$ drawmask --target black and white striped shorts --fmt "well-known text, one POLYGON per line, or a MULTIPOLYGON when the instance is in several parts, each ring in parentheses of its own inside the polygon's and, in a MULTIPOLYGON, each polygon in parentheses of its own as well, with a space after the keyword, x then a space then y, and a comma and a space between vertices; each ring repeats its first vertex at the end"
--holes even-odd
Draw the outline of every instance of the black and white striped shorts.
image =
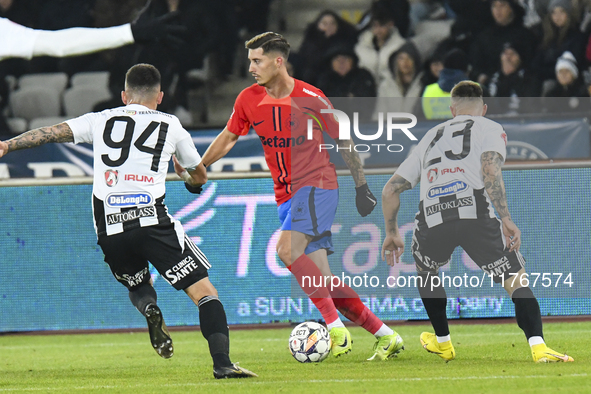
MULTIPOLYGON (((148 261, 157 269, 161 276, 177 290, 183 290, 202 279, 208 276, 208 270, 211 266, 206 256, 185 233, 184 238, 184 249, 179 243, 179 237, 174 223, 137 228, 109 236, 100 236, 98 242, 105 255, 105 260, 117 280, 131 290, 150 281, 150 275, 148 267, 148 261)), ((175 225, 180 226, 180 222, 175 225)))

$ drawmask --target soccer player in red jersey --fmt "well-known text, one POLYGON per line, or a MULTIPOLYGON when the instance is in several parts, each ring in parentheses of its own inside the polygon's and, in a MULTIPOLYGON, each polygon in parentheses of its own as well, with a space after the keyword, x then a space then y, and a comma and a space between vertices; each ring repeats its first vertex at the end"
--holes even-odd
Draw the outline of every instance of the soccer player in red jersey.
MULTIPOLYGON (((332 277, 327 257, 332 251, 331 228, 338 202, 338 183, 334 165, 330 163, 328 153, 318 148, 323 142, 322 128, 314 127, 312 138, 305 138, 306 121, 301 116, 304 111, 311 111, 321 115, 320 109, 332 109, 330 102, 318 88, 289 76, 286 67, 290 45, 281 35, 271 32, 258 35, 246 42, 250 64, 249 70, 256 80, 255 84, 243 90, 236 99, 233 112, 225 128, 212 143, 203 157, 203 163, 208 166, 226 155, 241 135, 246 135, 252 126, 262 142, 266 161, 272 174, 282 232, 277 243, 277 254, 321 313, 328 327, 332 341, 332 353, 337 357, 350 351, 352 347, 350 334, 338 316, 337 310, 350 320, 376 336, 375 354, 369 359, 388 359, 403 350, 403 339, 379 319, 363 304, 355 291, 345 284, 329 289, 325 280, 310 281, 310 278, 332 277), (306 100, 305 110, 292 103, 293 98, 306 100)), ((335 140, 356 184, 356 206, 362 217, 372 212, 377 202, 368 187, 359 157, 352 147, 352 140, 338 140, 338 124, 332 116, 323 116, 329 135, 335 140)))

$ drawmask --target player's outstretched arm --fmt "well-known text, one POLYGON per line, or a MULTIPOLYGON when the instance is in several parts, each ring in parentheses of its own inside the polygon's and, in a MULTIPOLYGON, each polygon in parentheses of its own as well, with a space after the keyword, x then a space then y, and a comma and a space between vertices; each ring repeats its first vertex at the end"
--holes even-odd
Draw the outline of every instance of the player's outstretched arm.
POLYGON ((183 41, 178 35, 187 31, 186 27, 178 25, 175 21, 176 14, 172 13, 158 18, 138 21, 119 26, 103 28, 72 28, 54 31, 40 30, 34 44, 33 56, 45 56, 61 57, 81 55, 119 47, 134 43, 148 43, 160 41, 173 45, 180 45, 183 41))
POLYGON ((404 251, 404 241, 400 235, 397 223, 397 216, 400 206, 400 194, 403 192, 412 188, 412 184, 399 175, 394 174, 384 187, 382 191, 382 209, 385 222, 386 234, 382 248, 382 258, 391 266, 400 261, 400 257, 404 251))
POLYGON ((226 127, 214 140, 208 148, 202 158, 202 164, 207 167, 214 163, 227 154, 236 143, 239 137, 239 136, 235 134, 230 131, 226 127))
POLYGON ((521 233, 517 226, 512 222, 508 207, 504 182, 501 168, 504 161, 502 157, 499 153, 492 151, 488 151, 481 154, 481 170, 485 188, 496 210, 499 215, 503 225, 503 232, 506 238, 506 244, 510 247, 510 251, 519 250, 521 239, 521 233))
POLYGON ((353 177, 356 187, 356 204, 359 214, 364 217, 370 214, 377 204, 377 200, 368 187, 363 168, 359 155, 353 148, 353 144, 351 140, 337 140, 337 143, 342 156, 353 177))
POLYGON ((48 127, 44 127, 28 131, 9 140, 0 143, 0 157, 1 157, 12 151, 32 148, 43 145, 47 143, 64 142, 74 142, 74 137, 72 131, 67 123, 61 123, 56 125, 48 127))

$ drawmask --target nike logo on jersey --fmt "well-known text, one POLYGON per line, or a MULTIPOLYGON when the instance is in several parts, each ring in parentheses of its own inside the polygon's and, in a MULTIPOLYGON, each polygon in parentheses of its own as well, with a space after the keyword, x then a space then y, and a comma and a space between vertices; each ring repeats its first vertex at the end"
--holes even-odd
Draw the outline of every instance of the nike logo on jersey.
POLYGON ((300 222, 306 220, 304 219, 292 219, 292 222, 300 222))
POLYGON ((254 123, 253 121, 253 126, 255 126, 255 127, 259 125, 265 121, 263 120, 257 123, 256 120, 254 123))

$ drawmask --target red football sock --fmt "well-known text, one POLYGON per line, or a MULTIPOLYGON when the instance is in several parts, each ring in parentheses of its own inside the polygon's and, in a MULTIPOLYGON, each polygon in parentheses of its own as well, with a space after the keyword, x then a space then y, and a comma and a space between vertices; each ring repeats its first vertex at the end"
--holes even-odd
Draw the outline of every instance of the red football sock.
POLYGON ((333 302, 337 309, 348 319, 375 335, 384 323, 368 308, 361 301, 357 293, 347 285, 343 283, 339 287, 335 287, 331 292, 331 296, 333 297, 333 302))
POLYGON ((339 320, 338 314, 328 289, 325 285, 324 278, 316 264, 310 258, 303 254, 294 261, 288 268, 294 276, 300 286, 320 312, 327 325, 339 320))

